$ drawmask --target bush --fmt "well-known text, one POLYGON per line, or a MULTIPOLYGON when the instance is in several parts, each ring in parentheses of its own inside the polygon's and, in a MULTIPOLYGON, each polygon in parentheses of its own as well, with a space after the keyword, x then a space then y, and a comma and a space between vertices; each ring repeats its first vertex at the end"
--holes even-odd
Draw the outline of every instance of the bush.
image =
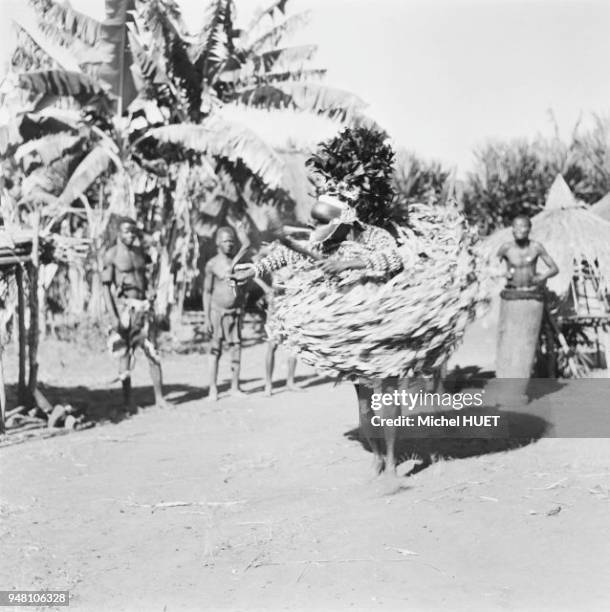
POLYGON ((577 198, 591 204, 598 200, 610 191, 610 121, 595 117, 595 124, 591 129, 581 132, 575 130, 570 143, 566 144, 556 135, 552 138, 538 138, 532 142, 523 140, 489 142, 475 152, 476 161, 475 170, 467 176, 464 195, 464 211, 471 222, 478 225, 482 233, 486 234, 509 224, 515 215, 524 214, 531 217, 544 208, 548 191, 557 174, 561 174, 577 198))
POLYGON ((414 153, 404 150, 398 150, 394 163, 393 184, 396 197, 404 206, 413 203, 421 203, 431 205, 439 204, 444 205, 453 193, 452 182, 452 172, 437 161, 427 162, 417 157, 414 153))
POLYGON ((319 144, 317 150, 306 163, 313 171, 325 180, 327 189, 339 191, 339 197, 344 190, 358 192, 357 199, 354 203, 359 217, 363 222, 382 226, 386 225, 389 219, 394 217, 397 211, 394 207, 393 172, 394 151, 386 142, 387 136, 384 132, 364 127, 343 129, 337 136, 319 144))

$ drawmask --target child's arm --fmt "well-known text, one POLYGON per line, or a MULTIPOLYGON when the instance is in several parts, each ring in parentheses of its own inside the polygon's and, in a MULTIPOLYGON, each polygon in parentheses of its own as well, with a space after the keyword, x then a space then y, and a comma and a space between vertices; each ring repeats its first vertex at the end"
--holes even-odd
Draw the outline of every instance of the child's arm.
POLYGON ((213 259, 207 262, 205 267, 203 289, 203 303, 205 322, 205 328, 206 332, 211 333, 211 302, 214 285, 214 278, 213 259))

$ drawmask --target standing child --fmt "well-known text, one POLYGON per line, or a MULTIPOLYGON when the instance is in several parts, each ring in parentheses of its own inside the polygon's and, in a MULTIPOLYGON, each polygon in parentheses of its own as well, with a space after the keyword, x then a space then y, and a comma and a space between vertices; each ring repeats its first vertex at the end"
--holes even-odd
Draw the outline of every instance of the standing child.
MULTIPOLYGON (((265 395, 271 396, 273 391, 273 374, 275 363, 275 356, 278 344, 274 339, 268 339, 265 363, 265 395)), ((260 300, 265 323, 271 310, 274 291, 280 291, 278 284, 274 282, 273 276, 269 274, 264 278, 255 280, 264 289, 264 297, 260 300)), ((287 371, 286 388, 293 391, 301 391, 302 389, 295 381, 295 374, 297 361, 295 356, 289 355, 287 359, 287 371)))
POLYGON ((210 370, 209 399, 215 402, 218 398, 217 380, 218 368, 224 342, 230 350, 232 379, 231 384, 231 395, 239 397, 244 395, 240 388, 239 382, 241 355, 241 332, 244 296, 242 291, 231 282, 230 276, 232 272, 233 262, 237 247, 237 239, 234 230, 229 227, 222 227, 217 232, 216 237, 217 255, 206 264, 204 277, 203 300, 206 330, 211 335, 210 354, 210 370))

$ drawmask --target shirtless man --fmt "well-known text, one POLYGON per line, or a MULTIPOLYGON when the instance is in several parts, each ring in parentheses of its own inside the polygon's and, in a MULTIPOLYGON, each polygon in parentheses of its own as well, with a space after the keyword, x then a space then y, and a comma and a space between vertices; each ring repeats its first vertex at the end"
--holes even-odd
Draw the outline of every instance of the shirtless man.
POLYGON ((205 269, 203 296, 206 331, 211 335, 210 356, 210 370, 209 397, 213 402, 218 399, 217 379, 218 375, 218 367, 224 342, 230 348, 232 377, 231 388, 231 395, 239 397, 244 395, 239 384, 241 353, 241 331, 243 311, 244 293, 230 280, 237 243, 236 234, 231 227, 220 227, 216 235, 217 255, 207 262, 205 269))
POLYGON ((134 220, 123 216, 119 222, 119 231, 117 241, 105 254, 102 281, 104 285, 107 308, 113 318, 114 330, 109 339, 109 343, 112 353, 120 357, 119 376, 122 383, 124 406, 131 413, 137 410, 132 404, 131 391, 131 372, 136 347, 141 347, 148 360, 152 379, 156 405, 162 407, 167 406, 162 393, 162 374, 160 357, 155 345, 154 313, 152 311, 152 294, 149 290, 146 270, 147 258, 137 239, 137 228, 134 220))
POLYGON ((530 219, 524 215, 519 215, 513 219, 512 228, 514 240, 504 243, 500 248, 497 254, 500 259, 506 262, 507 266, 506 276, 507 280, 506 289, 518 289, 536 291, 540 291, 546 280, 558 274, 558 268, 555 262, 550 256, 542 244, 530 239, 531 223, 530 219), (541 273, 536 272, 538 258, 542 259, 548 268, 547 272, 541 273))

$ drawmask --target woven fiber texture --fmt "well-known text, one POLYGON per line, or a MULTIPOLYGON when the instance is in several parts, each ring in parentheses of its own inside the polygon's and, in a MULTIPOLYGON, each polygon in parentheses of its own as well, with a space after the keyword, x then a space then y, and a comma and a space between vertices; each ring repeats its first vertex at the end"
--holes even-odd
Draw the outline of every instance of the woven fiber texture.
MULTIPOLYGON (((416 204, 409 212, 409 227, 396 227, 404 270, 391 278, 373 282, 352 271, 333 277, 324 274, 316 262, 304 261, 291 267, 289 277, 284 284, 284 292, 274 297, 272 313, 267 323, 269 337, 283 344, 303 361, 319 370, 348 377, 379 378, 429 373, 444 362, 460 343, 467 325, 488 303, 488 290, 480 270, 482 262, 475 249, 476 235, 467 225, 462 215, 453 207, 434 207, 416 204)), ((332 257, 343 258, 357 254, 359 246, 352 242, 343 246, 332 257)))

